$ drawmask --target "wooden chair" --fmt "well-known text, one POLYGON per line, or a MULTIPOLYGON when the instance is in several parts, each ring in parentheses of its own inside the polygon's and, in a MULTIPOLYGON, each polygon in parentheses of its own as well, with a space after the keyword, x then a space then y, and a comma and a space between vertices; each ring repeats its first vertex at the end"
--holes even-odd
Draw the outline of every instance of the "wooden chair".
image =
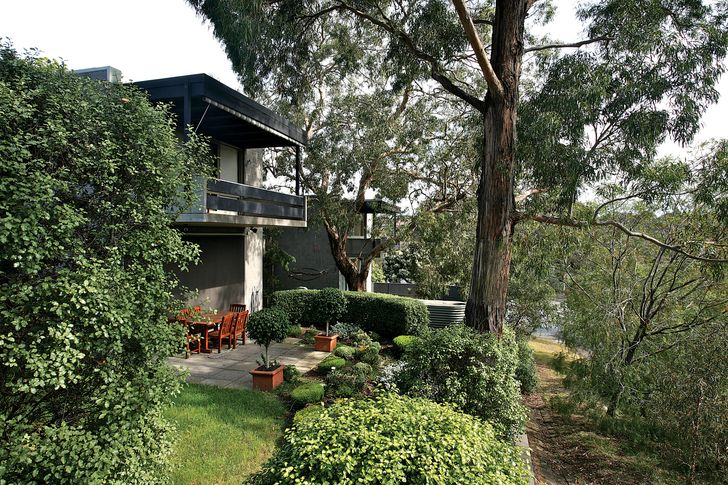
POLYGON ((229 313, 223 316, 219 330, 208 332, 208 338, 213 341, 217 342, 218 353, 220 353, 223 339, 228 339, 228 350, 233 346, 233 325, 235 317, 234 313, 229 313))
POLYGON ((246 342, 246 330, 249 313, 248 311, 243 311, 235 314, 236 316, 233 333, 233 348, 236 348, 238 339, 241 335, 243 344, 244 346, 246 342))
POLYGON ((229 305, 229 310, 230 312, 237 313, 242 312, 246 310, 246 304, 234 303, 229 305))

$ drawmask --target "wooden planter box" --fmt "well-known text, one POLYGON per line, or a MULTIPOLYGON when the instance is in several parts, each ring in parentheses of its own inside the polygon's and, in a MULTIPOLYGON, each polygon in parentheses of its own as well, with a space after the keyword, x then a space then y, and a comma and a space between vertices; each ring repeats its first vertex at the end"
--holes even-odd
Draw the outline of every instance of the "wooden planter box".
POLYGON ((321 334, 315 336, 315 344, 314 346, 315 350, 325 352, 331 352, 335 349, 337 342, 337 335, 326 336, 326 335, 321 334))
POLYGON ((261 366, 249 372, 253 377, 253 388, 264 391, 269 391, 274 389, 283 383, 283 373, 284 365, 279 365, 278 367, 272 370, 266 370, 261 366))

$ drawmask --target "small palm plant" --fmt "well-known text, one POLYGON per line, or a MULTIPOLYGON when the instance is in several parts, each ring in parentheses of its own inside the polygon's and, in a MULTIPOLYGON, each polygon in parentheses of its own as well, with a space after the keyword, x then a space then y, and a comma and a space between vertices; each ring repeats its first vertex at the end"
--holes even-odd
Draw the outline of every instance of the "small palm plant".
POLYGON ((278 365, 274 362, 270 362, 268 351, 272 342, 281 342, 287 337, 288 329, 290 322, 286 312, 278 308, 273 307, 261 310, 250 315, 247 327, 248 332, 251 338, 255 340, 257 344, 264 348, 263 360, 262 364, 266 370, 271 370, 278 365))

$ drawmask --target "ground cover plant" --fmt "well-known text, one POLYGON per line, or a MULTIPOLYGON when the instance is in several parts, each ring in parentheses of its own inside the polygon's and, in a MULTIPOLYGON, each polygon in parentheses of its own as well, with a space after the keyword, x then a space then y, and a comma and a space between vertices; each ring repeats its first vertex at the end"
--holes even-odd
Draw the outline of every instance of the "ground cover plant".
POLYGON ((77 76, 58 63, 19 53, 6 43, 0 43, 0 331, 0 482, 15 483, 39 480, 58 483, 129 482, 154 482, 164 478, 170 445, 170 427, 161 413, 179 388, 179 381, 164 359, 182 347, 183 327, 168 324, 167 315, 179 307, 172 295, 177 285, 169 267, 189 265, 196 258, 196 246, 185 242, 171 224, 194 198, 195 175, 204 174, 209 159, 208 148, 193 135, 183 144, 175 133, 175 122, 166 108, 150 106, 146 95, 129 85, 104 83, 77 76))
POLYGON ((349 484, 360 483, 413 483, 528 484, 528 472, 516 447, 498 440, 490 425, 450 407, 425 400, 389 394, 370 399, 339 401, 327 408, 313 411, 308 417, 304 416, 286 431, 285 438, 273 457, 249 483, 263 485, 278 483, 320 484, 325 483, 349 484))
POLYGON ((200 483, 238 484, 258 469, 271 456, 277 439, 283 434, 285 407, 271 394, 248 390, 222 389, 210 386, 188 384, 164 414, 176 427, 175 440, 171 455, 172 471, 172 483, 177 484, 200 483))

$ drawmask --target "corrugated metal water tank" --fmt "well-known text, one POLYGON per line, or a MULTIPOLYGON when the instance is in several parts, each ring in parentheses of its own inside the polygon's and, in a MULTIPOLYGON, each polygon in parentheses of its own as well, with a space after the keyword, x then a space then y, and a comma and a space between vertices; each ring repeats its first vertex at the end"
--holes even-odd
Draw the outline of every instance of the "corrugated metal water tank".
POLYGON ((441 328, 454 323, 463 323, 465 320, 465 302, 440 300, 420 300, 427 306, 430 319, 430 326, 434 328, 441 328))

